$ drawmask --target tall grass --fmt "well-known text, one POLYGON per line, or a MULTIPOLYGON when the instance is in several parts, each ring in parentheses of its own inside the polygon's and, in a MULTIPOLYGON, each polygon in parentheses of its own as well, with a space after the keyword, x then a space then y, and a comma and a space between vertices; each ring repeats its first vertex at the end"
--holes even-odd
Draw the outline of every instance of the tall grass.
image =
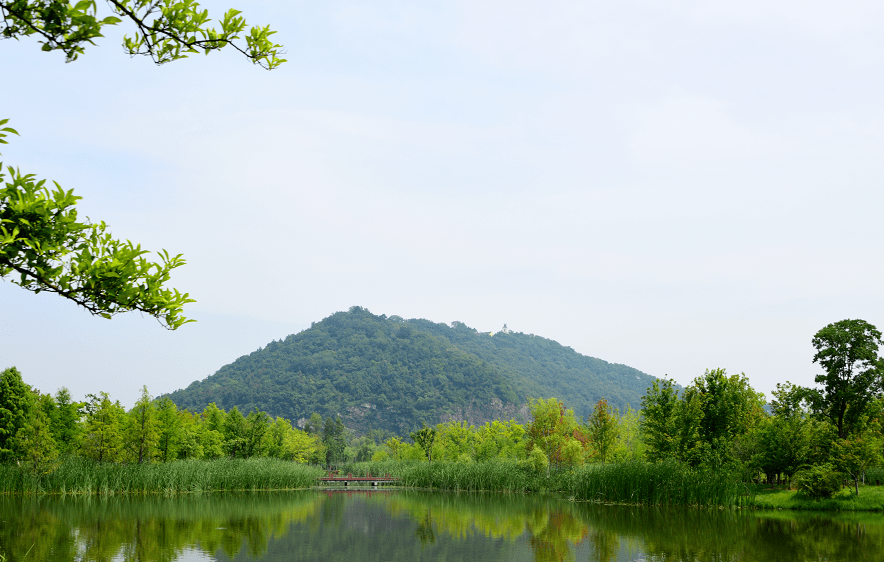
POLYGON ((284 490, 310 487, 322 473, 320 469, 277 459, 262 458, 250 459, 182 460, 158 464, 126 464, 100 463, 78 457, 71 457, 63 461, 48 474, 34 475, 22 467, 8 464, 0 465, 0 493, 109 495, 158 493, 169 495, 194 492, 249 490, 284 490))
POLYGON ((441 462, 431 463, 415 461, 385 461, 377 462, 356 463, 342 466, 342 474, 351 473, 357 476, 390 474, 400 479, 403 486, 418 488, 461 491, 484 491, 523 492, 542 491, 546 485, 543 477, 524 463, 504 461, 494 461, 474 463, 441 462))
POLYGON ((662 463, 632 462, 602 465, 590 465, 558 476, 560 483, 559 491, 579 500, 650 505, 680 505, 736 507, 750 505, 752 497, 751 490, 734 475, 726 472, 715 472, 694 470, 676 460, 662 463))
POLYGON ((633 462, 602 465, 588 465, 577 469, 553 471, 549 478, 535 471, 525 463, 497 461, 481 463, 439 463, 386 461, 382 463, 357 463, 344 466, 342 472, 362 476, 367 474, 382 475, 387 473, 400 478, 402 485, 415 488, 470 491, 539 492, 543 491, 558 492, 574 500, 655 505, 740 506, 749 505, 750 491, 736 476, 726 472, 709 472, 694 470, 683 464, 675 461, 660 463, 633 462))

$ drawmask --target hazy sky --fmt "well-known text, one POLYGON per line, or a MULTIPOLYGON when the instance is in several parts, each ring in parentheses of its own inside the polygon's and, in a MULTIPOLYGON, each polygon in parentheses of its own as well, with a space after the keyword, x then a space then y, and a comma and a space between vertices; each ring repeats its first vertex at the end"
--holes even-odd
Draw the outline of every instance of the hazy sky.
POLYGON ((486 331, 508 328, 551 338, 582 353, 688 383, 711 367, 746 373, 756 390, 769 392, 777 382, 814 383, 812 335, 830 322, 857 317, 883 328, 885 274, 883 144, 883 5, 882 1, 608 2, 348 2, 205 2, 216 18, 228 7, 241 8, 251 24, 271 24, 290 61, 269 73, 230 50, 157 67, 146 58, 129 59, 120 45, 124 24, 68 65, 60 53, 42 53, 35 39, 0 41, 0 113, 22 134, 1 149, 3 163, 57 182, 83 197, 80 214, 107 222, 116 236, 186 256, 172 283, 198 300, 185 313, 199 321, 172 333, 136 314, 101 320, 54 295, 35 295, 0 281, 0 368, 16 365, 27 382, 46 392, 66 385, 76 397, 104 390, 130 407, 143 384, 155 395, 186 386, 251 351, 356 304, 380 314, 465 324, 486 331))

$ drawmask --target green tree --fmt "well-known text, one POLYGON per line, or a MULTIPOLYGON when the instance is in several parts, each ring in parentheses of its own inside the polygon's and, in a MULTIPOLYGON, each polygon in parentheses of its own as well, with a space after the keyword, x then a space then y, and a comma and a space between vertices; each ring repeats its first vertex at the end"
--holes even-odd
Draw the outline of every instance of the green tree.
POLYGON ((178 452, 181 441, 181 422, 177 406, 167 396, 158 401, 156 407, 157 431, 156 458, 163 463, 178 458, 178 452))
POLYGON ((428 426, 422 421, 422 428, 409 434, 413 440, 424 452, 430 464, 432 464, 432 449, 436 434, 436 430, 428 426))
POLYGON ((43 408, 32 408, 27 423, 19 429, 13 441, 15 450, 19 451, 19 458, 30 473, 34 475, 44 474, 50 471, 54 465, 58 454, 55 440, 52 435, 49 418, 43 408))
POLYGON ((859 495, 858 482, 863 472, 874 465, 877 460, 881 460, 882 451, 873 435, 868 434, 858 434, 852 437, 838 440, 834 445, 833 459, 837 469, 851 477, 854 482, 856 495, 859 495))
POLYGON ((125 411, 118 401, 112 402, 107 392, 100 392, 97 396, 91 394, 87 395, 88 400, 85 406, 86 413, 81 448, 84 456, 102 462, 110 462, 117 461, 122 447, 122 420, 125 415, 125 411))
POLYGON ((224 451, 232 458, 246 458, 247 454, 247 446, 248 442, 247 435, 248 430, 246 420, 235 405, 225 416, 224 429, 224 451))
POLYGON ((605 399, 600 399, 597 403, 592 414, 588 416, 587 427, 590 439, 600 457, 603 464, 613 451, 619 434, 619 426, 617 417, 612 408, 605 399))
POLYGON ((882 333, 872 325, 862 320, 845 320, 828 325, 816 333, 812 340, 812 344, 816 350, 813 361, 824 369, 824 373, 817 375, 814 380, 823 389, 811 389, 810 394, 813 407, 817 413, 831 420, 835 426, 840 439, 846 438, 861 425, 868 414, 868 407, 883 394, 883 359, 879 354, 879 346, 883 344, 882 333))
POLYGON ((533 419, 527 426, 526 433, 528 440, 526 444, 527 450, 531 455, 536 448, 541 450, 547 458, 547 477, 550 473, 550 464, 555 467, 572 466, 583 461, 584 447, 587 438, 579 431, 578 424, 573 411, 565 408, 561 401, 555 398, 545 399, 530 399, 529 406, 533 419))
POLYGON ((326 448, 326 463, 329 465, 336 465, 344 460, 345 439, 344 438, 345 428, 343 422, 340 417, 333 418, 327 416, 323 430, 323 443, 326 448))
POLYGON ((157 414, 147 387, 143 386, 141 396, 134 406, 127 414, 124 441, 132 460, 138 463, 149 462, 153 457, 159 438, 157 414))
POLYGON ((62 387, 57 392, 55 396, 56 413, 52 421, 52 430, 60 455, 68 455, 77 451, 80 446, 81 432, 80 419, 82 415, 81 410, 83 403, 73 401, 70 392, 66 387, 62 387))
POLYGON ((677 447, 676 412, 679 405, 679 398, 672 379, 660 379, 654 381, 641 400, 641 416, 640 429, 642 433, 643 439, 647 446, 646 454, 651 461, 661 461, 674 455, 677 447))
POLYGON ((220 458, 224 453, 224 435, 225 413, 214 402, 207 405, 202 412, 198 425, 199 436, 204 458, 213 459, 220 458))
POLYGON ((265 435, 269 428, 268 424, 269 418, 266 413, 255 408, 246 418, 247 430, 246 457, 261 456, 262 453, 265 435))
POLYGON ((18 456, 19 452, 16 447, 14 440, 18 431, 26 425, 31 415, 31 411, 34 405, 33 393, 29 385, 25 384, 22 379, 21 374, 14 366, 0 372, 0 462, 15 460, 18 456))

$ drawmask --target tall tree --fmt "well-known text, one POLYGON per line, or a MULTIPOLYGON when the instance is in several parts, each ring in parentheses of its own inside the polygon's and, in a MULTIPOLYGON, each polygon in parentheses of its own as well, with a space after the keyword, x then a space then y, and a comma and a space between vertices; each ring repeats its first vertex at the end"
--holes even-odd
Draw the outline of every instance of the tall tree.
POLYGON ((611 454, 618 438, 619 428, 618 419, 612 408, 605 399, 600 399, 597 403, 592 414, 588 415, 587 426, 590 439, 601 458, 603 465, 611 454))
POLYGON ((150 462, 153 457, 155 447, 159 438, 157 415, 151 396, 148 392, 147 387, 143 386, 141 396, 127 416, 124 440, 132 460, 138 463, 150 462))
POLYGON ((34 475, 43 474, 51 470, 58 455, 57 447, 50 428, 50 420, 43 408, 32 408, 26 425, 19 429, 13 441, 20 460, 29 472, 34 475))
POLYGON ((432 449, 436 435, 436 429, 429 427, 422 421, 422 428, 409 434, 413 440, 424 452, 427 457, 430 464, 432 464, 432 449))
POLYGON ((13 366, 0 372, 0 462, 15 460, 18 455, 18 451, 14 440, 18 431, 26 425, 34 405, 34 398, 31 388, 23 382, 20 372, 13 366))
POLYGON ((883 394, 883 359, 878 353, 883 341, 881 332, 872 325, 862 320, 842 320, 828 325, 816 333, 812 340, 812 344, 816 350, 813 361, 824 369, 824 373, 817 375, 814 380, 823 389, 811 389, 812 404, 815 412, 831 420, 836 427, 840 439, 846 438, 861 424, 868 413, 868 407, 883 394))
POLYGON ((156 408, 157 416, 157 431, 158 435, 156 449, 156 458, 162 462, 166 462, 177 458, 181 439, 181 422, 177 406, 166 396, 158 401, 156 408))
POLYGON ((651 461, 659 461, 669 457, 675 453, 677 444, 676 411, 679 406, 679 399, 672 379, 663 379, 654 381, 642 399, 640 428, 647 447, 646 454, 651 461))
POLYGON ((73 401, 70 392, 65 386, 56 391, 55 402, 57 410, 53 421, 52 430, 60 455, 69 455, 79 450, 82 430, 79 422, 82 415, 81 409, 85 404, 73 401))
POLYGON ((247 453, 248 440, 247 436, 248 430, 246 420, 235 405, 225 416, 224 429, 224 451, 232 458, 247 458, 247 453))
POLYGON ((85 406, 86 414, 81 449, 84 455, 100 462, 110 462, 117 461, 122 447, 122 429, 121 425, 125 412, 119 402, 112 402, 107 392, 100 392, 99 395, 87 395, 88 400, 85 406))
POLYGON ((345 439, 344 438, 345 427, 341 418, 336 416, 335 418, 329 417, 326 418, 323 430, 323 443, 326 448, 326 463, 329 465, 335 465, 344 460, 345 439))

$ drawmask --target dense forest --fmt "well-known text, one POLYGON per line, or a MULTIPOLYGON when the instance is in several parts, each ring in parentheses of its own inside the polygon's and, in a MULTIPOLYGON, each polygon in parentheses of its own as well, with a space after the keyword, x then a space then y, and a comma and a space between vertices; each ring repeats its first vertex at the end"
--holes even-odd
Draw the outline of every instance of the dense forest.
POLYGON ((274 416, 282 416, 301 425, 313 412, 326 416, 341 415, 348 427, 362 432, 378 429, 400 433, 412 430, 422 422, 433 424, 454 419, 480 423, 497 419, 527 420, 528 411, 524 406, 530 398, 563 397, 567 406, 583 417, 590 413, 598 400, 605 396, 614 407, 636 406, 655 378, 632 368, 585 356, 546 338, 503 330, 496 333, 480 332, 456 321, 449 325, 422 320, 405 320, 397 316, 375 315, 361 307, 353 307, 347 312, 335 313, 302 332, 274 342, 221 368, 216 374, 168 395, 177 406, 198 412, 212 402, 225 409, 236 407, 245 412, 258 408, 274 416))

